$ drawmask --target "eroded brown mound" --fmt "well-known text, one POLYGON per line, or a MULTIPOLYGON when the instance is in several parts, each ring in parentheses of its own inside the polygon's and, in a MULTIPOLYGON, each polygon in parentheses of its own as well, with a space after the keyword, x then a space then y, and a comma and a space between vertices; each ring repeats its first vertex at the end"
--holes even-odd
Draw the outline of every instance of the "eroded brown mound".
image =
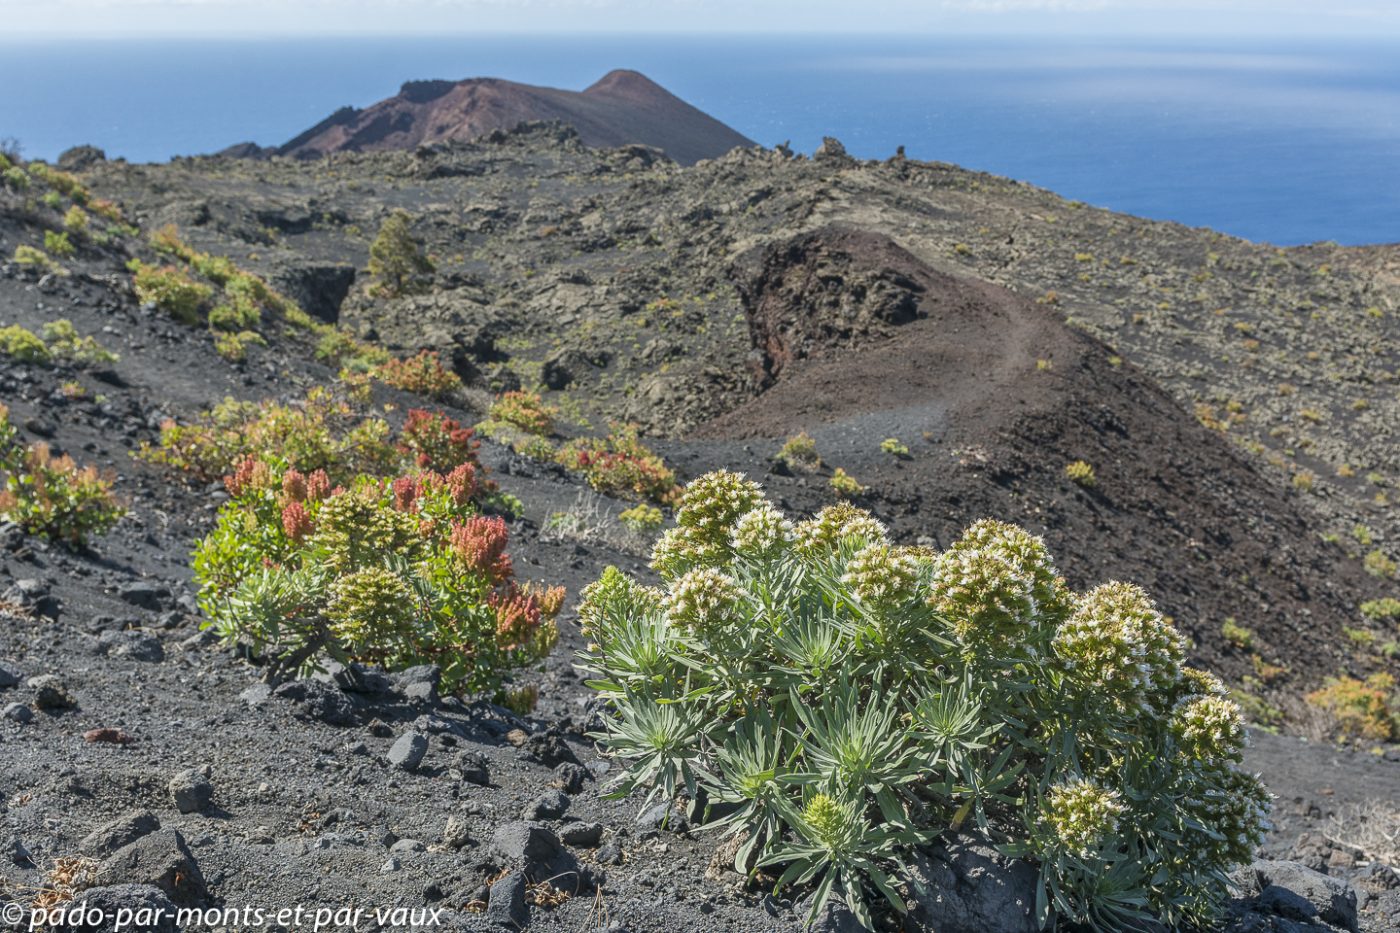
MULTIPOLYGON (((1289 496, 1242 461, 1221 435, 1205 429, 1142 373, 1112 357, 1102 344, 1066 326, 1052 310, 985 283, 953 277, 928 267, 890 240, 872 233, 825 230, 773 248, 740 264, 738 274, 748 310, 755 364, 768 388, 751 401, 701 427, 698 438, 766 440, 748 446, 771 451, 798 429, 812 433, 829 467, 842 466, 870 488, 863 501, 907 540, 926 534, 944 546, 970 522, 985 515, 1015 521, 1044 534, 1072 584, 1081 589, 1115 577, 1148 587, 1197 644, 1198 659, 1234 676, 1317 679, 1341 666, 1343 632, 1356 608, 1347 595, 1369 588, 1362 574, 1324 548, 1289 496), (1220 631, 1226 617, 1256 633, 1248 649, 1227 643, 1220 631), (1066 476, 1065 466, 1079 459, 1093 465, 1094 485, 1081 487, 1066 476), (897 458, 879 448, 891 436, 910 447, 908 458, 897 458), (1289 671, 1269 671, 1254 660, 1254 654, 1289 671)), ((828 496, 823 478, 772 479, 769 484, 799 507, 811 508, 814 489, 828 496)))

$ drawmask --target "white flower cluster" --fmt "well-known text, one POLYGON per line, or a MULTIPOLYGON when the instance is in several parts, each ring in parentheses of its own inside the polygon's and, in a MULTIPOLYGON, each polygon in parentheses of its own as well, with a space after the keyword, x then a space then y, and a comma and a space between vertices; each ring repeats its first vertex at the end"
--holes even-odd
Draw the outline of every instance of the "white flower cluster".
POLYGON ((1187 841, 1200 850, 1203 858, 1234 864, 1248 863, 1254 858, 1270 827, 1269 814, 1273 799, 1257 776, 1233 769, 1220 769, 1210 772, 1210 782, 1203 781, 1183 796, 1181 806, 1197 826, 1210 829, 1189 828, 1187 841))
POLYGON ((741 594, 732 578, 718 570, 711 568, 697 568, 688 571, 672 584, 666 598, 665 609, 669 621, 674 625, 699 631, 717 631, 738 620, 741 594))
POLYGON ((1185 640, 1155 608, 1147 594, 1135 585, 1117 582, 1104 584, 1078 598, 1071 617, 1059 626, 1052 643, 1055 655, 1072 675, 1096 694, 1131 707, 1142 708, 1171 690, 1180 680, 1186 645, 1185 640))
POLYGON ((855 554, 847 564, 846 571, 841 580, 861 602, 872 605, 900 603, 912 597, 918 585, 919 565, 914 558, 901 550, 884 544, 870 544, 855 554))
POLYGON ((820 557, 834 552, 844 543, 887 544, 888 540, 887 528, 866 511, 845 502, 822 509, 815 518, 802 522, 796 526, 798 548, 805 556, 820 557))
POLYGON ((677 578, 697 566, 712 565, 722 561, 723 555, 715 548, 700 542, 693 529, 678 526, 665 530, 653 545, 650 566, 668 581, 677 578))
POLYGON ((1022 640, 1027 631, 1054 622, 1064 613, 1067 598, 1062 579, 1057 576, 1042 540, 1009 523, 983 519, 969 528, 960 540, 933 560, 931 607, 942 614, 966 643, 998 647, 1022 640))
POLYGON ((677 514, 678 525, 692 530, 699 543, 714 545, 727 544, 734 525, 741 516, 758 506, 763 500, 760 488, 741 474, 729 471, 721 470, 705 474, 693 481, 685 488, 677 514))
POLYGON ((628 577, 615 567, 606 568, 600 578, 583 588, 578 613, 580 629, 584 635, 601 635, 629 615, 649 615, 660 610, 662 603, 662 594, 657 589, 640 584, 628 577))
POLYGON ((1045 818, 1054 834, 1066 850, 1082 857, 1088 857, 1117 832, 1119 821, 1125 809, 1119 793, 1086 779, 1078 778, 1051 787, 1047 796, 1045 818))
POLYGON ((795 539, 795 529, 793 523, 767 501, 740 516, 734 527, 731 544, 736 552, 746 557, 763 560, 776 558, 789 548, 795 539))
POLYGON ((1238 705, 1226 697, 1206 695, 1183 697, 1173 708, 1170 727, 1179 748, 1192 758, 1199 760, 1237 759, 1245 746, 1245 732, 1242 714, 1238 705))

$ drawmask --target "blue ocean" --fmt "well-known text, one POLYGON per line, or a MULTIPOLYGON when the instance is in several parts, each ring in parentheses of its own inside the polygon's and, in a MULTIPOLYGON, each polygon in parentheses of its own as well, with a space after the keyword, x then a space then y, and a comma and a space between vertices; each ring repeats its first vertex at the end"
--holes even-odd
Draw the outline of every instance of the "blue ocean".
POLYGON ((1350 244, 1400 241, 1400 41, 1297 43, 947 39, 930 38, 520 37, 84 41, 0 43, 10 82, 0 98, 0 137, 15 137, 30 157, 52 158, 69 145, 89 142, 135 162, 214 151, 239 141, 280 144, 344 104, 365 105, 394 93, 405 79, 488 76, 581 90, 613 67, 633 67, 762 144, 784 142, 809 153, 829 134, 858 156, 884 158, 902 144, 912 158, 946 161, 1020 179, 1096 205, 1283 245, 1329 240, 1350 244))

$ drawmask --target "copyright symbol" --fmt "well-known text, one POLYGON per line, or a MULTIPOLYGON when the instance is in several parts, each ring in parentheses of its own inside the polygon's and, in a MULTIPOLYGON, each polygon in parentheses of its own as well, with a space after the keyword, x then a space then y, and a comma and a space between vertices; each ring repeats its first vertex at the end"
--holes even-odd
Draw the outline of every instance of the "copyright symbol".
POLYGON ((4 923, 17 925, 23 922, 26 911, 23 905, 17 902, 9 902, 0 909, 0 918, 4 923))

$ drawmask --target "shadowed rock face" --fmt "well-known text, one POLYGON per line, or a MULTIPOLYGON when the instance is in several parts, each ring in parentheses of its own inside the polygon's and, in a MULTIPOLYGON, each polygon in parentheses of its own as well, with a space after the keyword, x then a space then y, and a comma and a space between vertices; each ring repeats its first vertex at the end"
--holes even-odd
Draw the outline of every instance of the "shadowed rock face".
POLYGON ((458 82, 434 80, 405 83, 398 94, 362 110, 345 107, 277 149, 274 153, 309 159, 334 152, 409 149, 423 144, 472 140, 498 130, 511 130, 522 122, 555 121, 574 127, 584 145, 608 148, 634 144, 656 147, 683 165, 719 156, 734 148, 754 145, 751 140, 688 104, 637 72, 617 69, 581 92, 533 86, 494 78, 470 79, 458 82))

